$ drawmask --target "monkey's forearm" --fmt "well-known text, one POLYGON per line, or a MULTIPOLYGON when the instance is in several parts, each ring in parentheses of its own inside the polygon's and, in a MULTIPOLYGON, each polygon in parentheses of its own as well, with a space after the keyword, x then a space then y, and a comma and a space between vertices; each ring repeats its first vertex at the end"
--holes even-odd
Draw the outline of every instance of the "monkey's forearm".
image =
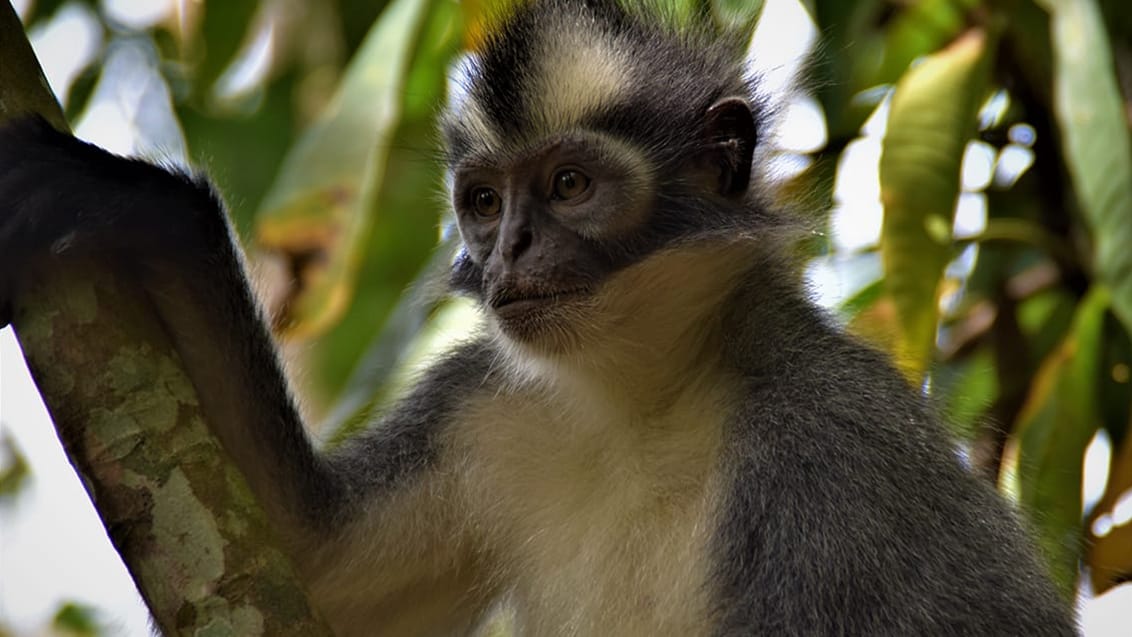
MULTIPOLYGON (((307 527, 333 520, 343 498, 342 485, 326 461, 313 449, 291 393, 269 332, 253 294, 246 283, 238 246, 229 240, 218 245, 194 273, 186 275, 186 268, 169 262, 152 262, 142 269, 141 278, 201 398, 201 406, 208 422, 273 519, 307 527)), ((225 223, 221 209, 213 210, 212 222, 225 223)))
POLYGON ((25 120, 0 129, 0 288, 0 321, 6 322, 11 301, 31 271, 60 272, 92 262, 113 265, 118 276, 133 280, 154 308, 201 399, 201 407, 212 430, 246 476, 252 488, 275 522, 288 511, 313 511, 320 518, 338 502, 336 480, 310 446, 258 308, 246 282, 240 249, 233 239, 223 209, 207 185, 139 161, 120 158, 51 129, 43 121, 25 120))
POLYGON ((6 307, 28 280, 29 270, 67 276, 86 263, 105 263, 114 269, 115 281, 145 297, 137 301, 150 304, 199 397, 199 408, 213 433, 245 477, 276 531, 283 537, 320 606, 351 620, 347 625, 366 628, 374 618, 398 612, 398 601, 411 594, 424 600, 451 597, 456 618, 434 613, 421 622, 470 621, 485 600, 465 598, 467 582, 452 586, 449 571, 469 572, 469 541, 455 541, 449 530, 462 528, 449 474, 433 470, 439 453, 436 433, 451 420, 451 411, 468 388, 467 374, 484 374, 485 355, 474 347, 438 366, 406 405, 390 414, 383 425, 329 455, 319 454, 309 442, 261 311, 248 284, 241 251, 220 204, 206 184, 141 162, 118 158, 32 121, 0 130, 0 307, 6 307), (382 583, 363 589, 375 612, 367 618, 349 614, 359 591, 341 589, 339 574, 350 571, 362 578, 380 577, 382 583))

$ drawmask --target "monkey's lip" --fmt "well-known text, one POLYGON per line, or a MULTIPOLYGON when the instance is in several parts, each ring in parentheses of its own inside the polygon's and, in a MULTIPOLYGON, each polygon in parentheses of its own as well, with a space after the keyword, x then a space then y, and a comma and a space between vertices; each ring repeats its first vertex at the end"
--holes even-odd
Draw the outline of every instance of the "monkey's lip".
POLYGON ((576 287, 553 290, 522 291, 516 290, 506 290, 493 296, 490 301, 491 308, 503 318, 517 317, 585 295, 589 293, 589 287, 576 287))

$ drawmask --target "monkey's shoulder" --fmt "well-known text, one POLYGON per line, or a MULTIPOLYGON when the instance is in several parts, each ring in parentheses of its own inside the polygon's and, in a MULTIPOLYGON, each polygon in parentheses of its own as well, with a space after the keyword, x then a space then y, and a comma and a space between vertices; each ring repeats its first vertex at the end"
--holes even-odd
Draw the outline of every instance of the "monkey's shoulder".
POLYGON ((791 352, 775 363, 776 375, 757 370, 745 376, 744 395, 731 419, 725 450, 727 500, 717 531, 717 572, 726 626, 742 627, 741 635, 757 625, 769 633, 932 634, 1074 634, 1064 605, 1050 585, 1019 523, 1007 505, 963 466, 962 452, 924 395, 905 381, 884 355, 829 326, 813 322, 808 347, 791 352), (999 578, 1000 559, 1011 564, 1011 578, 999 578), (808 606, 775 603, 787 599, 805 599, 808 606), (1020 607, 1033 615, 1020 624, 1020 607), (822 614, 811 613, 813 607, 837 610, 822 614))

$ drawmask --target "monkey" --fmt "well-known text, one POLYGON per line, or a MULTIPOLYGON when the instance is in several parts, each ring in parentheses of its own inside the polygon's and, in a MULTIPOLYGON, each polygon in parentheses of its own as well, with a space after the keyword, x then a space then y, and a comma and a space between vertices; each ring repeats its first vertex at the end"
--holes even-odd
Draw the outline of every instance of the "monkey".
POLYGON ((505 612, 520 635, 1074 635, 1074 613, 1054 588, 1029 537, 1006 503, 964 468, 954 443, 919 388, 911 387, 885 356, 849 335, 808 297, 790 246, 802 226, 772 200, 756 165, 766 113, 737 44, 691 27, 676 28, 646 7, 609 0, 532 0, 511 10, 459 64, 440 124, 449 193, 461 243, 449 276, 452 290, 477 302, 483 327, 434 361, 406 394, 368 429, 333 449, 319 449, 309 438, 220 198, 204 177, 115 156, 28 118, 0 128, 0 310, 2 325, 25 266, 65 268, 80 255, 128 262, 166 327, 199 395, 208 422, 283 538, 314 604, 339 636, 477 634, 494 615, 505 612))

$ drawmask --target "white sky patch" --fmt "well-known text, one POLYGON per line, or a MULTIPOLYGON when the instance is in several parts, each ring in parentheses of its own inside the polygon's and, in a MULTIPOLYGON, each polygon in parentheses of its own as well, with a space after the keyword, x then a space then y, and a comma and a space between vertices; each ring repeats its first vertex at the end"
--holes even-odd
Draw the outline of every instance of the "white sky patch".
POLYGON ((802 154, 788 151, 786 152, 768 153, 766 157, 760 160, 767 165, 760 170, 770 179, 781 183, 785 183, 803 173, 813 162, 809 156, 802 154))
POLYGON ((962 161, 961 176, 961 188, 967 192, 975 192, 985 190, 991 182, 993 176, 997 150, 987 143, 980 141, 972 141, 967 144, 962 161))
POLYGON ((251 40, 247 42, 231 64, 218 79, 213 90, 218 97, 223 100, 238 98, 249 93, 263 84, 272 66, 275 48, 276 21, 268 18, 261 23, 251 40))
POLYGON ((824 114, 816 99, 807 95, 796 95, 787 104, 781 118, 781 124, 772 131, 772 143, 775 148, 797 153, 811 153, 821 150, 827 142, 827 133, 824 114))
MULTIPOLYGON (((969 244, 963 248, 959 254, 945 268, 944 273, 946 277, 963 281, 970 275, 976 265, 979 248, 978 244, 969 244)), ((960 286, 951 290, 951 294, 954 295, 953 303, 945 305, 941 302, 941 309, 946 314, 950 314, 957 304, 963 300, 965 286, 960 286)))
POLYGON ((880 201, 879 164, 882 150, 881 139, 876 137, 863 137, 850 142, 839 159, 834 187, 834 200, 841 202, 849 202, 880 201))
POLYGON ((75 134, 112 152, 125 155, 138 155, 183 163, 186 156, 186 146, 173 110, 168 87, 157 69, 153 52, 137 42, 125 41, 112 46, 101 76, 86 110, 75 126, 75 134))
POLYGON ((1107 431, 1102 428, 1098 430, 1086 448, 1084 458, 1082 486, 1082 500, 1083 512, 1092 509, 1102 497, 1108 481, 1112 447, 1107 431))
POLYGON ((1123 492, 1118 498, 1113 507, 1112 514, 1112 518, 1114 526, 1121 526, 1132 522, 1132 488, 1123 492))
POLYGON ((760 79, 760 90, 771 95, 783 95, 793 86, 805 55, 810 51, 816 39, 817 29, 809 15, 797 0, 766 0, 748 50, 748 57, 751 69, 760 79))
POLYGON ((861 252, 859 253, 835 253, 816 257, 808 262, 805 277, 815 302, 826 309, 835 309, 879 277, 882 271, 879 252, 861 252))
POLYGON ((1127 637, 1130 623, 1129 609, 1132 608, 1132 583, 1127 583, 1112 589, 1101 596, 1083 598, 1080 605, 1082 634, 1089 637, 1127 637))
POLYGON ((996 186, 1002 188, 1009 188, 1034 164, 1034 155, 1033 151, 1022 145, 1011 143, 1003 147, 998 156, 993 179, 996 186))
POLYGON ((0 428, 13 439, 31 467, 30 482, 0 514, 0 621, 20 635, 35 635, 63 601, 74 601, 98 608, 99 618, 109 623, 108 635, 149 636, 147 611, 123 563, 114 550, 79 479, 68 462, 38 392, 30 378, 11 328, 0 329, 0 428))
POLYGON ((882 139, 886 133, 891 104, 891 91, 885 90, 885 95, 880 101, 876 108, 866 120, 861 129, 861 134, 866 137, 874 137, 878 139, 882 139))
POLYGON ((81 72, 92 62, 102 46, 102 33, 96 17, 90 8, 77 3, 69 3, 60 9, 50 21, 40 24, 30 32, 29 37, 52 90, 61 104, 66 104, 72 84, 81 72))
POLYGON ((160 22, 170 16, 177 0, 102 0, 101 5, 107 16, 114 21, 137 30, 144 30, 160 22))
POLYGON ((953 225, 953 236, 958 239, 962 239, 974 237, 980 234, 985 230, 987 222, 987 202, 985 194, 978 192, 963 192, 958 198, 953 225))
POLYGON ((833 243, 837 250, 852 252, 875 246, 879 241, 883 220, 883 207, 880 200, 879 163, 881 152, 881 142, 879 137, 863 137, 855 140, 848 145, 839 159, 834 186, 834 207, 831 217, 831 228, 833 243))

